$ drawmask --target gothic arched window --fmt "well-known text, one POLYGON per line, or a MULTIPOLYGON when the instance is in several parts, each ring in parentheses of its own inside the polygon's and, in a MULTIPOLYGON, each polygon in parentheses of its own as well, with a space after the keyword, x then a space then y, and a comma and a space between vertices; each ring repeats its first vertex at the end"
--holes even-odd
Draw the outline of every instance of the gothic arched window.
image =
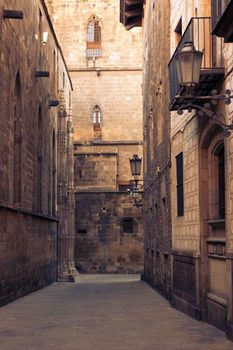
POLYGON ((89 20, 87 28, 87 58, 100 57, 101 55, 101 29, 100 20, 94 14, 89 20))
POLYGON ((99 106, 97 104, 93 109, 92 114, 93 132, 93 137, 97 139, 101 138, 101 110, 99 106))

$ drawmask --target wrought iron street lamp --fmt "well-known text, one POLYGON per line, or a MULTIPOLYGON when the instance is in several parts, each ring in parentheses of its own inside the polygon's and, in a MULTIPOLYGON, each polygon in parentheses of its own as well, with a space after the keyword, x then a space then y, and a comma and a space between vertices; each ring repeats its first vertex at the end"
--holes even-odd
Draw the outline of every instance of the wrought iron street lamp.
POLYGON ((131 182, 132 184, 129 190, 130 194, 132 197, 134 201, 134 206, 139 207, 143 206, 142 202, 143 186, 138 182, 142 182, 142 180, 139 180, 138 176, 139 177, 141 173, 141 170, 142 158, 139 158, 137 154, 134 154, 132 158, 129 159, 130 163, 131 173, 134 178, 131 182))
POLYGON ((193 91, 195 87, 199 84, 201 69, 202 59, 203 53, 196 50, 192 42, 187 42, 181 50, 177 54, 175 58, 176 62, 176 66, 178 79, 180 86, 185 88, 182 94, 175 97, 177 100, 181 100, 181 104, 177 111, 181 116, 184 110, 188 110, 188 112, 192 112, 193 109, 196 109, 199 116, 207 116, 213 124, 217 124, 221 126, 224 132, 224 136, 230 136, 231 132, 233 129, 233 124, 226 124, 219 119, 223 116, 218 112, 216 113, 212 108, 222 101, 226 104, 230 104, 233 97, 230 90, 226 90, 224 94, 218 94, 218 90, 212 90, 211 95, 207 96, 202 96, 194 95, 193 91))
POLYGON ((192 42, 186 42, 184 46, 177 54, 175 58, 178 77, 178 79, 180 86, 185 86, 186 88, 190 88, 194 87, 199 83, 201 66, 202 64, 203 51, 197 51, 194 46, 192 42))
POLYGON ((142 158, 139 158, 137 154, 134 154, 132 158, 129 159, 130 163, 131 171, 132 176, 140 176, 141 170, 141 168, 142 158))

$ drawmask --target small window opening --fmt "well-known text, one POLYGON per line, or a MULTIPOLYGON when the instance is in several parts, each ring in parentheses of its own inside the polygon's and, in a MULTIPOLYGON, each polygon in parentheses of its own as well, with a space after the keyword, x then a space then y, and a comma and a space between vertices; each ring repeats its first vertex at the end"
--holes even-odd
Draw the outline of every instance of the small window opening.
POLYGON ((127 218, 123 219, 122 225, 123 227, 123 232, 126 233, 133 233, 134 231, 134 223, 132 218, 127 218))
POLYGON ((84 235, 87 234, 87 230, 85 229, 79 229, 77 230, 78 234, 84 235))
POLYGON ((183 216, 184 214, 184 200, 183 181, 183 153, 181 152, 180 154, 176 156, 176 163, 177 181, 177 216, 183 216))
POLYGON ((219 210, 219 218, 224 219, 225 217, 225 170, 224 151, 224 147, 223 144, 220 150, 217 155, 218 159, 218 184, 219 210))

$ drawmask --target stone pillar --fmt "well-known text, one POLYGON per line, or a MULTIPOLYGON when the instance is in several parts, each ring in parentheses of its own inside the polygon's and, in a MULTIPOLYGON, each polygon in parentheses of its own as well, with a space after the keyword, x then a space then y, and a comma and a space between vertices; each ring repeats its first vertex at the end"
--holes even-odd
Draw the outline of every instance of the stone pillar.
POLYGON ((64 91, 60 90, 60 106, 58 116, 57 149, 57 184, 58 188, 57 201, 57 212, 59 220, 58 233, 58 269, 57 280, 59 281, 74 282, 74 277, 76 273, 74 262, 75 227, 74 218, 74 197, 73 174, 73 150, 71 153, 72 132, 72 126, 71 113, 67 114, 64 95, 64 91))

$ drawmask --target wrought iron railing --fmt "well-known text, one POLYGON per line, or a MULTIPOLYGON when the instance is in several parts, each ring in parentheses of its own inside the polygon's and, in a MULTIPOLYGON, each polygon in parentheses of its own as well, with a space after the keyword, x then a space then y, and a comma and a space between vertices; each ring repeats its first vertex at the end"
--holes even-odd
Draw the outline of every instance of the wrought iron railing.
POLYGON ((217 69, 224 67, 223 61, 222 48, 223 43, 221 38, 211 35, 212 29, 212 18, 208 17, 197 17, 191 19, 176 49, 168 65, 169 69, 170 88, 170 92, 171 102, 178 93, 180 89, 176 70, 176 66, 175 57, 178 51, 183 47, 186 42, 192 41, 196 49, 203 52, 202 69, 202 73, 217 69))

